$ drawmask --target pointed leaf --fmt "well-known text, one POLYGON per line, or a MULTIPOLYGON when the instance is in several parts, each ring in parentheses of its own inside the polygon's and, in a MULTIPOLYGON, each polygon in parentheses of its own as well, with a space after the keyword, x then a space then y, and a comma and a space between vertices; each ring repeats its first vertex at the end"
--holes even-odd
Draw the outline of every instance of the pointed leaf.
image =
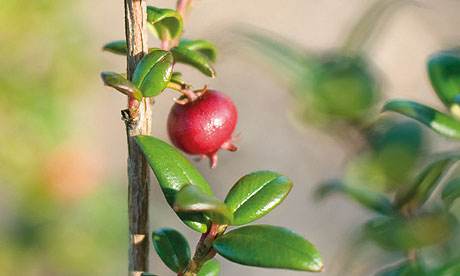
POLYGON ((448 107, 455 103, 454 97, 460 94, 460 57, 455 54, 455 53, 447 51, 443 51, 430 56, 428 60, 427 67, 431 83, 437 95, 442 102, 448 107))
POLYGON ((162 9, 151 6, 147 6, 147 22, 154 28, 149 28, 152 34, 156 36, 162 40, 170 40, 175 38, 181 35, 183 22, 181 15, 177 11, 169 9, 162 9))
POLYGON ((217 238, 213 244, 214 249, 221 255, 229 260, 240 264, 254 266, 309 271, 321 271, 323 268, 323 263, 320 254, 312 244, 299 235, 285 228, 267 225, 252 225, 239 228, 231 231, 217 238))
POLYGON ((155 249, 159 256, 162 260, 170 269, 176 273, 180 273, 186 269, 189 263, 191 254, 189 245, 187 241, 181 233, 171 228, 160 228, 162 229, 155 230, 152 235, 152 239, 155 249))
POLYGON ((227 225, 232 224, 233 216, 230 210, 226 204, 213 196, 206 193, 202 191, 200 187, 192 185, 186 185, 177 193, 176 198, 174 205, 174 210, 178 212, 205 213, 214 223, 227 225))
POLYGON ((226 196, 225 202, 233 213, 234 219, 233 225, 241 225, 249 223, 258 219, 264 216, 272 210, 282 202, 292 188, 292 181, 279 173, 271 171, 258 171, 247 175, 238 180, 226 196))
POLYGON ((117 73, 108 71, 105 71, 101 73, 101 77, 104 82, 105 85, 115 88, 117 90, 122 93, 139 101, 142 100, 143 96, 140 90, 131 82, 121 75, 117 73))
MULTIPOLYGON (((189 184, 198 186, 207 194, 212 195, 211 189, 201 175, 185 157, 173 147, 159 139, 149 136, 141 135, 135 137, 136 142, 138 143, 145 155, 162 189, 164 195, 169 205, 173 207, 176 195, 184 186, 189 184)), ((203 233, 207 231, 207 225, 208 219, 201 214, 196 214, 178 213, 178 216, 183 220, 185 224, 195 230, 203 233)))
POLYGON ((381 217, 370 220, 365 226, 366 233, 379 245, 384 249, 397 250, 407 250, 413 248, 419 248, 436 244, 448 239, 455 229, 457 225, 456 217, 448 213, 436 213, 434 214, 423 214, 416 217, 409 217, 405 218, 401 217, 381 217))
POLYGON ((197 52, 189 49, 185 47, 181 47, 177 46, 179 47, 174 47, 170 50, 174 58, 174 62, 177 62, 187 64, 193 66, 207 76, 214 78, 215 76, 215 72, 210 63, 207 59, 202 56, 197 52))
POLYGON ((404 100, 391 100, 384 105, 383 111, 394 111, 414 119, 427 126, 436 132, 447 137, 452 138, 460 139, 460 123, 453 118, 446 114, 429 107, 412 101, 404 100))
POLYGON ((210 61, 213 63, 216 61, 217 55, 217 49, 215 45, 211 42, 204 40, 191 40, 183 38, 181 38, 179 42, 179 47, 184 47, 190 50, 196 51, 205 57, 210 61))
POLYGON ((137 66, 133 74, 133 83, 139 87, 145 97, 150 97, 155 96, 162 92, 166 87, 170 80, 172 74, 173 62, 171 54, 169 52, 161 50, 154 50, 142 58, 137 66))
POLYGON ((365 207, 385 215, 389 215, 393 214, 393 208, 391 203, 388 198, 383 195, 372 190, 361 187, 355 187, 348 185, 346 185, 339 180, 336 180, 327 182, 319 187, 316 192, 315 195, 317 199, 322 199, 330 194, 334 192, 340 192, 346 194, 354 200, 359 203, 365 207))
POLYGON ((422 206, 432 193, 447 169, 452 165, 452 159, 457 159, 459 157, 451 156, 434 162, 428 165, 417 177, 414 182, 410 185, 404 186, 399 189, 396 194, 394 202, 394 206, 399 209, 406 205, 415 208, 422 206))
POLYGON ((217 276, 220 271, 220 266, 219 262, 213 259, 206 261, 205 263, 200 270, 197 275, 198 276, 217 276))
POLYGON ((460 178, 457 178, 450 180, 446 186, 444 188, 442 192, 442 199, 447 208, 449 208, 454 201, 459 198, 460 198, 460 178))
POLYGON ((103 46, 103 50, 117 54, 122 55, 126 55, 127 53, 127 47, 126 40, 117 40, 119 41, 114 41, 106 44, 103 46))

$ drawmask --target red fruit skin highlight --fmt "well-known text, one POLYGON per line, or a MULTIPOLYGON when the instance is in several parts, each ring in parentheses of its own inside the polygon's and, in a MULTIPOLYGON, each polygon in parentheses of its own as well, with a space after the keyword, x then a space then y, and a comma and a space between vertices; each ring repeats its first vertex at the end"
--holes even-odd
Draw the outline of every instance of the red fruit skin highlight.
POLYGON ((200 154, 203 158, 207 156, 211 161, 211 168, 215 167, 217 163, 217 151, 222 148, 232 151, 239 149, 231 143, 237 139, 231 137, 236 125, 238 116, 236 108, 230 98, 221 92, 213 90, 208 90, 193 101, 189 101, 184 104, 175 103, 170 111, 167 123, 168 134, 172 142, 176 147, 189 154, 200 154))

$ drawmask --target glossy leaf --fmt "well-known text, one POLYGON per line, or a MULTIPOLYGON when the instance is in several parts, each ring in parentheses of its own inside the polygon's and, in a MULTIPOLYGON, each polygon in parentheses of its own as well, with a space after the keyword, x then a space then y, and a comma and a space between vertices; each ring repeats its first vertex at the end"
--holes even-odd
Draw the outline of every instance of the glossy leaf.
POLYGON ((122 93, 139 101, 143 99, 143 95, 141 92, 135 85, 120 74, 113 72, 107 71, 105 71, 101 73, 101 77, 105 85, 115 88, 117 90, 122 93))
POLYGON ((448 51, 443 51, 430 56, 428 60, 427 67, 431 83, 437 95, 442 102, 449 108, 455 103, 454 97, 460 94, 460 57, 453 53, 448 51))
POLYGON ((456 178, 449 181, 444 188, 441 196, 443 201, 445 205, 446 205, 448 209, 454 201, 459 198, 460 198, 460 178, 456 178))
POLYGON ((370 220, 365 226, 366 233, 378 244, 383 248, 393 250, 407 250, 413 248, 419 248, 436 244, 448 239, 455 229, 457 225, 456 217, 448 213, 436 213, 434 214, 423 214, 416 217, 409 217, 405 218, 401 217, 381 217, 370 220))
POLYGON ((178 72, 174 72, 171 77, 170 82, 181 85, 182 87, 186 86, 186 84, 181 78, 182 74, 178 72))
POLYGON ((163 40, 167 40, 174 39, 181 35, 183 22, 181 15, 177 11, 169 9, 162 9, 151 6, 147 6, 147 22, 150 24, 151 28, 149 28, 154 35, 163 40))
POLYGON ((138 86, 141 91, 145 97, 150 97, 155 96, 162 92, 166 87, 169 82, 172 75, 173 64, 173 60, 171 55, 169 52, 161 50, 155 50, 143 57, 143 59, 139 63, 136 68, 133 74, 133 83, 138 86))
POLYGON ((196 51, 205 57, 210 61, 214 63, 216 61, 217 57, 217 50, 216 46, 212 43, 208 41, 204 40, 192 40, 181 38, 179 42, 179 47, 184 47, 190 50, 196 51))
POLYGON ((217 276, 220 271, 220 266, 219 262, 213 259, 206 261, 205 263, 197 274, 197 276, 217 276))
MULTIPOLYGON (((198 186, 207 194, 212 195, 211 190, 206 182, 197 170, 193 166, 178 150, 161 140, 150 136, 141 135, 134 138, 140 146, 146 157, 162 189, 164 195, 169 205, 173 207, 176 195, 184 186, 189 184, 198 186)), ((207 231, 207 225, 208 219, 201 214, 178 213, 178 216, 190 227, 195 230, 203 233, 207 231)))
POLYGON ((436 132, 447 137, 451 138, 460 139, 460 122, 446 114, 429 107, 412 101, 404 100, 391 100, 384 105, 383 111, 393 111, 414 119, 427 126, 436 132))
POLYGON ((285 228, 267 225, 252 225, 239 228, 231 231, 219 237, 214 241, 213 246, 218 253, 229 260, 240 264, 260 267, 281 268, 308 271, 321 271, 323 268, 323 263, 320 254, 312 244, 299 235, 285 228))
POLYGON ((204 213, 214 222, 218 224, 223 224, 228 225, 232 223, 233 217, 232 213, 226 204, 220 200, 211 195, 202 191, 200 187, 192 185, 186 185, 177 193, 176 198, 174 205, 174 210, 177 212, 204 213))
POLYGON ((170 50, 174 58, 174 62, 184 63, 190 65, 194 67, 207 76, 214 78, 215 76, 215 72, 210 63, 207 59, 202 56, 197 52, 189 49, 185 47, 174 47, 170 50))
POLYGON ((152 239, 155 249, 159 256, 166 265, 173 271, 177 273, 184 271, 187 267, 189 263, 191 254, 189 245, 187 241, 181 233, 173 229, 169 228, 161 228, 153 232, 152 239))
POLYGON ((258 219, 264 216, 272 210, 282 202, 292 188, 292 181, 286 177, 276 172, 270 171, 259 171, 246 175, 238 180, 226 196, 225 202, 233 213, 234 219, 233 225, 241 225, 249 223, 258 219))
POLYGON ((452 156, 433 162, 429 165, 417 176, 415 180, 411 185, 405 186, 398 190, 395 197, 394 204, 395 208, 400 208, 406 205, 414 208, 422 206, 432 193, 447 169, 449 168, 452 163, 451 161, 455 158, 458 159, 458 157, 452 156))
POLYGON ((319 187, 316 192, 315 195, 317 199, 322 199, 330 194, 335 192, 339 192, 343 193, 347 195, 360 204, 369 209, 373 210, 377 212, 385 215, 389 215, 393 214, 393 208, 391 203, 388 198, 383 195, 372 190, 361 187, 355 187, 347 185, 338 180, 334 180, 336 181, 331 181, 324 184, 319 187))
POLYGON ((121 55, 126 55, 127 53, 127 47, 126 40, 117 40, 119 41, 114 41, 106 44, 103 46, 103 50, 113 53, 121 55))

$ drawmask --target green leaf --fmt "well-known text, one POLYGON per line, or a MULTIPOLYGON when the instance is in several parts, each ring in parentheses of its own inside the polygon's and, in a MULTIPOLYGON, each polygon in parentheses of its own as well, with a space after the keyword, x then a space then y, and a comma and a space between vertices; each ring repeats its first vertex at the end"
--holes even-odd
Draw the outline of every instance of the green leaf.
POLYGON ((213 78, 215 77, 215 72, 208 60, 195 51, 187 48, 178 46, 179 47, 174 47, 170 50, 174 58, 174 62, 184 63, 190 65, 194 67, 207 76, 213 78))
POLYGON ((437 95, 442 102, 449 108, 455 103, 454 97, 460 94, 460 57, 454 53, 447 51, 443 51, 432 55, 428 58, 427 68, 431 83, 437 95))
POLYGON ((235 185, 231 189, 225 198, 225 202, 233 213, 234 219, 233 225, 241 225, 249 223, 258 219, 264 216, 272 210, 282 202, 292 188, 292 181, 286 177, 276 172, 270 171, 258 171, 246 175, 237 181, 235 185))
POLYGON ((220 265, 218 261, 212 259, 205 262, 205 263, 200 270, 197 275, 198 276, 217 276, 220 271, 220 265))
POLYGON ((170 269, 176 273, 180 273, 186 269, 189 263, 191 254, 189 245, 187 241, 181 233, 173 229, 169 228, 161 228, 153 232, 152 238, 155 249, 158 254, 162 260, 170 269))
POLYGON ((410 185, 403 186, 397 191, 394 202, 394 206, 399 209, 405 206, 409 206, 412 208, 416 208, 422 206, 426 201, 432 193, 447 169, 452 165, 452 161, 454 158, 457 159, 460 157, 451 156, 434 162, 428 165, 416 178, 414 182, 410 185))
POLYGON ((115 88, 117 90, 122 93, 139 101, 143 99, 143 95, 141 92, 135 85, 120 74, 113 72, 107 71, 105 71, 101 73, 101 77, 105 85, 115 88))
POLYGON ((460 198, 460 178, 456 178, 449 181, 444 188, 441 196, 443 201, 447 208, 449 208, 454 201, 459 198, 460 198))
POLYGON ((460 275, 460 258, 455 258, 457 259, 452 260, 435 270, 429 275, 431 276, 455 276, 460 275))
POLYGON ((181 73, 177 72, 173 72, 171 77, 170 82, 181 85, 182 87, 186 86, 185 80, 184 82, 180 77, 183 75, 181 73))
POLYGON ((149 30, 156 36, 162 40, 169 40, 174 39, 181 35, 183 22, 181 15, 177 11, 169 9, 162 9, 151 6, 147 6, 147 23, 151 24, 149 30))
POLYGON ((403 263, 391 268, 388 268, 381 272, 376 275, 377 276, 426 276, 427 274, 419 262, 403 262, 403 263))
POLYGON ((127 53, 127 45, 125 40, 117 40, 119 41, 114 41, 106 44, 103 46, 103 50, 113 53, 121 55, 126 55, 127 53))
POLYGON ((217 57, 217 49, 215 45, 211 42, 204 40, 191 40, 183 38, 182 37, 179 41, 179 47, 184 47, 190 50, 196 51, 205 57, 210 61, 213 63, 216 61, 217 57))
POLYGON ((404 100, 390 100, 384 105, 383 111, 392 111, 397 112, 406 116, 414 119, 427 126, 436 132, 447 137, 451 138, 460 139, 460 123, 453 118, 446 114, 429 107, 412 101, 404 100))
POLYGON ((157 276, 157 275, 145 272, 140 275, 142 276, 157 276))
POLYGON ((382 214, 386 215, 390 215, 394 213, 392 205, 388 198, 383 195, 372 190, 361 187, 355 187, 345 184, 339 180, 333 180, 325 183, 318 188, 314 196, 318 199, 322 199, 327 196, 334 192, 340 192, 346 194, 354 200, 362 205, 367 208, 375 211, 382 214))
POLYGON ((232 213, 226 204, 213 196, 207 193, 203 192, 201 188, 197 186, 191 185, 186 185, 177 193, 176 198, 174 205, 174 211, 179 212, 205 213, 214 223, 228 225, 232 223, 233 217, 232 213))
POLYGON ((322 271, 323 267, 323 262, 319 253, 315 247, 301 236, 285 228, 281 227, 266 225, 252 225, 239 228, 231 231, 219 237, 214 241, 213 246, 218 253, 229 260, 240 264, 253 266, 275 268, 281 268, 306 271, 322 271))
MULTIPOLYGON (((211 190, 206 182, 200 174, 186 158, 177 150, 173 147, 159 139, 149 136, 142 135, 134 137, 137 143, 138 143, 145 155, 162 189, 164 195, 169 205, 173 207, 176 195, 184 186, 189 184, 198 186, 207 194, 212 195, 211 190)), ((196 214, 178 213, 178 216, 183 220, 186 225, 197 231, 204 233, 207 231, 207 227, 208 219, 201 214, 196 214)))
POLYGON ((145 97, 150 97, 155 96, 162 92, 165 89, 171 78, 173 65, 173 60, 171 55, 169 52, 162 50, 154 50, 145 56, 144 56, 137 66, 133 74, 133 83, 139 87, 145 97))
POLYGON ((446 213, 436 213, 432 214, 424 214, 414 217, 409 217, 405 218, 401 217, 381 217, 373 219, 366 223, 365 228, 365 232, 379 245, 384 249, 395 250, 406 250, 414 248, 419 248, 436 244, 448 239, 455 229, 457 225, 457 220, 452 214, 446 213))

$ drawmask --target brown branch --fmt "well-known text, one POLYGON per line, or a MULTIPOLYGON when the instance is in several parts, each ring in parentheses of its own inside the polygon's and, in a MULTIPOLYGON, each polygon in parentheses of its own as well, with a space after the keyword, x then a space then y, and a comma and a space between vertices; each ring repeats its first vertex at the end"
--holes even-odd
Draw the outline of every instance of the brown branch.
MULTIPOLYGON (((123 112, 129 115, 125 117, 128 145, 128 176, 129 186, 128 190, 129 234, 129 276, 138 276, 143 272, 148 271, 149 228, 148 225, 148 219, 150 170, 147 161, 140 148, 135 142, 133 137, 140 134, 149 135, 151 130, 151 100, 145 97, 141 102, 131 99, 128 104, 128 109, 123 112)), ((137 64, 148 51, 147 43, 146 24, 146 0, 124 0, 125 8, 125 29, 128 52, 127 57, 127 71, 128 79, 132 80, 132 75, 137 64)))

